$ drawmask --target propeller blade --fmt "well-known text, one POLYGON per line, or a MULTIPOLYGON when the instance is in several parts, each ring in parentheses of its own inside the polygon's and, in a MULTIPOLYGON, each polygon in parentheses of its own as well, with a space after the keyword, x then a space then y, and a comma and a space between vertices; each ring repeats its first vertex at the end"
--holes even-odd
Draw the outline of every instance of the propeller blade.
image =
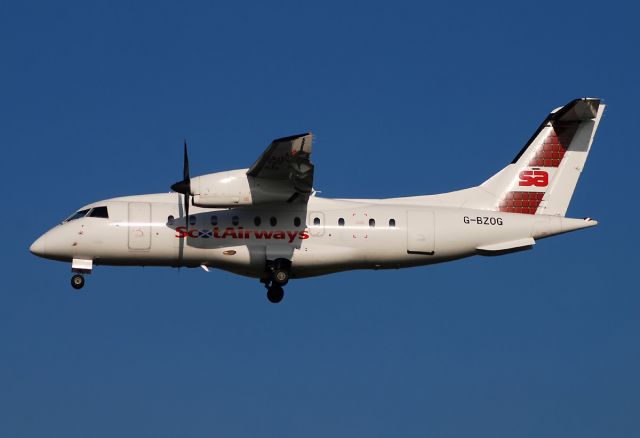
POLYGON ((190 178, 189 168, 189 164, 187 148, 187 143, 185 138, 184 143, 184 149, 183 170, 183 180, 189 180, 190 178))
POLYGON ((190 177, 188 156, 186 139, 184 143, 183 174, 183 179, 170 186, 173 191, 187 195, 190 194, 190 177))
POLYGON ((189 214, 190 196, 187 194, 186 195, 185 193, 184 198, 185 220, 187 236, 188 236, 189 228, 189 214))
POLYGON ((183 171, 183 181, 187 181, 187 188, 184 194, 185 211, 186 219, 186 228, 187 234, 189 229, 189 217, 190 195, 190 176, 188 156, 187 143, 185 138, 184 143, 184 148, 183 171))
POLYGON ((183 179, 171 185, 171 189, 176 192, 183 194, 184 198, 184 202, 185 222, 187 232, 188 234, 189 220, 189 209, 191 192, 190 179, 189 163, 188 158, 187 143, 185 138, 184 145, 183 170, 183 179))

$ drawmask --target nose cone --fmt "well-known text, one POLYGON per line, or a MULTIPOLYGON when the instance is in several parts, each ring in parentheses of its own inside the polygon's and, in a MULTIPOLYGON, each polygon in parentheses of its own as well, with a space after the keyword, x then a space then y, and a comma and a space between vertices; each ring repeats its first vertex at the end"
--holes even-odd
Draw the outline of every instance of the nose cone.
POLYGON ((44 235, 40 237, 35 241, 33 243, 29 248, 30 252, 37 256, 44 257, 45 253, 45 237, 44 235))

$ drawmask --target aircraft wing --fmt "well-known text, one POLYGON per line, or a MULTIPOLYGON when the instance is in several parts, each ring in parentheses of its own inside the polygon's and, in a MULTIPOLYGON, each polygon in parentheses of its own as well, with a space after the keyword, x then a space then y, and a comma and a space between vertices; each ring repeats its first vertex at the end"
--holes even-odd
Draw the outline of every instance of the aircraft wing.
POLYGON ((253 177, 288 185, 293 189, 294 193, 289 202, 301 197, 306 201, 312 191, 314 167, 310 160, 310 156, 312 149, 312 133, 306 133, 273 140, 256 162, 247 170, 247 175, 253 177))

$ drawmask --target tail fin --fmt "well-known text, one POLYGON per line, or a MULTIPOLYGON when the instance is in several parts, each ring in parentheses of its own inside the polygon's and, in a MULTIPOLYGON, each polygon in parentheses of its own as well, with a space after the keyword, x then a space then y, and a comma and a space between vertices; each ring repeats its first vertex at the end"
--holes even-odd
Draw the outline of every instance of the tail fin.
POLYGON ((565 215, 578 180, 588 156, 594 136, 605 107, 599 99, 583 98, 574 100, 565 106, 553 111, 540 126, 528 142, 510 164, 480 186, 483 190, 492 194, 496 201, 495 210, 516 213, 530 214, 565 215))

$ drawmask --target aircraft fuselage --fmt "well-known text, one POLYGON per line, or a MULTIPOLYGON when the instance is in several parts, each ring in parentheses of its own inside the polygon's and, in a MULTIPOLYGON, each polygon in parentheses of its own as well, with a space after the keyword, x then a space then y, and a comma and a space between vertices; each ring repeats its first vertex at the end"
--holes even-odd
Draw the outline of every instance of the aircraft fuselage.
POLYGON ((489 255, 529 248, 536 239, 594 225, 595 221, 540 215, 528 215, 482 210, 412 204, 407 200, 337 200, 311 197, 306 205, 294 205, 272 209, 267 206, 218 209, 191 207, 187 225, 182 210, 181 195, 173 193, 116 198, 88 205, 82 209, 107 206, 109 218, 87 217, 65 222, 53 228, 34 243, 31 250, 44 257, 63 261, 90 260, 97 265, 165 266, 210 267, 258 278, 264 275, 266 261, 283 258, 291 261, 291 277, 298 278, 354 269, 387 269, 425 265, 480 254, 489 255))

